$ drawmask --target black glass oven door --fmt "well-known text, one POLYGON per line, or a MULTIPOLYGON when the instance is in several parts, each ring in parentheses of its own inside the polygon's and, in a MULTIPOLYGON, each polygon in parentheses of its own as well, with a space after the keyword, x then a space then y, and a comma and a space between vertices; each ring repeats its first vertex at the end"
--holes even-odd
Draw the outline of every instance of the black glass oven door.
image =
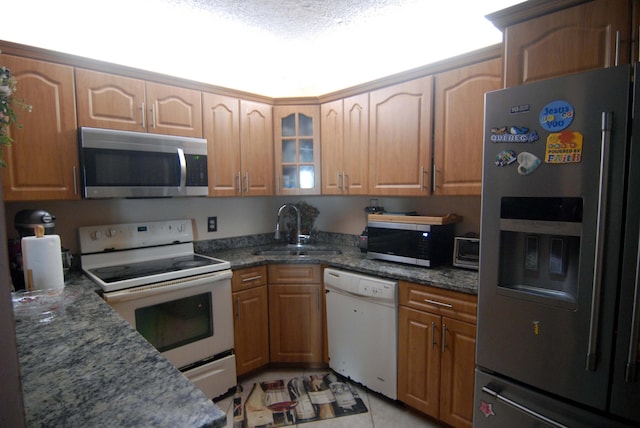
POLYGON ((214 331, 211 292, 200 294, 141 308, 135 309, 135 322, 136 328, 158 351, 163 352, 173 349, 213 336, 214 331))

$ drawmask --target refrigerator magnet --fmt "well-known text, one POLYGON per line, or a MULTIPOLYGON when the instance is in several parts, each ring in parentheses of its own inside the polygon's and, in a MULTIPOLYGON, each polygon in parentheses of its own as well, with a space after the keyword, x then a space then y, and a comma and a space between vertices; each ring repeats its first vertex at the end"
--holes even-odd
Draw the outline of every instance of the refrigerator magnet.
POLYGON ((497 154, 495 161, 495 165, 501 167, 507 166, 511 164, 517 160, 517 156, 515 150, 504 150, 497 154))
POLYGON ((576 163, 581 162, 583 141, 583 136, 580 132, 566 131, 558 133, 552 133, 547 137, 545 157, 545 163, 556 164, 576 163))
POLYGON ((539 158, 531 153, 527 152, 522 152, 517 155, 518 169, 517 168, 519 175, 528 175, 535 171, 541 162, 539 158))
POLYGON ((561 100, 556 100, 543 107, 540 113, 539 118, 540 125, 546 130, 552 132, 558 132, 567 128, 573 120, 574 116, 574 109, 572 105, 565 101, 561 100))

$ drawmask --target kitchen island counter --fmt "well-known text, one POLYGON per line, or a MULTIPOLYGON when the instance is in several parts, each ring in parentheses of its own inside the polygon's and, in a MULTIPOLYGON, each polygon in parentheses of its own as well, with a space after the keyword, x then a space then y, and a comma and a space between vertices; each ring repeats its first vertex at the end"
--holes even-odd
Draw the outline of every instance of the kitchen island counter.
POLYGON ((342 254, 334 255, 302 256, 272 255, 265 256, 253 254, 262 247, 257 246, 228 249, 216 249, 208 248, 202 243, 195 243, 201 246, 197 251, 218 258, 229 261, 233 270, 268 263, 317 263, 326 265, 330 267, 391 279, 402 280, 475 295, 477 294, 478 272, 473 270, 461 269, 445 266, 434 268, 428 268, 378 260, 370 259, 356 247, 348 245, 330 245, 334 248, 341 250, 342 254))
POLYGON ((91 281, 79 273, 67 281, 64 297, 68 306, 48 321, 16 316, 16 333, 27 426, 106 427, 223 427, 226 423, 226 415, 93 291, 95 287, 91 281))

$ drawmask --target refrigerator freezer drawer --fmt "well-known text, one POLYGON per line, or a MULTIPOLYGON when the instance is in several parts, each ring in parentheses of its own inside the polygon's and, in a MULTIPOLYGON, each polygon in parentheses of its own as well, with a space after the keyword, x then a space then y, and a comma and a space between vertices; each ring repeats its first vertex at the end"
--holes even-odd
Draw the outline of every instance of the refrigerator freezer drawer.
POLYGON ((606 427, 611 428, 629 427, 631 425, 605 417, 600 414, 588 411, 522 386, 502 378, 476 369, 473 428, 493 428, 508 427, 529 428, 552 427, 561 428, 565 427, 598 428, 606 427))

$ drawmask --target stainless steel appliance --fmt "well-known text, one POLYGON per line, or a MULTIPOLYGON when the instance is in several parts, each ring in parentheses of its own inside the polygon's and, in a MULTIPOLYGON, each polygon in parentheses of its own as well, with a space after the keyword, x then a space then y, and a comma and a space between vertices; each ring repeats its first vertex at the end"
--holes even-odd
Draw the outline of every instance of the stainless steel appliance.
POLYGON ((397 397, 397 282, 329 268, 324 270, 324 282, 326 289, 327 327, 329 366, 338 373, 361 383, 370 389, 393 399, 397 397))
POLYGON ((210 398, 223 394, 237 383, 235 367, 231 289, 231 277, 230 262, 194 253, 192 220, 173 220, 83 227, 79 228, 82 270, 102 289, 104 300, 132 325, 157 349, 210 398))
POLYGON ((397 221, 397 216, 370 215, 367 226, 367 258, 385 260, 410 264, 427 267, 434 267, 451 263, 454 233, 454 224, 429 224, 424 222, 417 216, 407 216, 397 221))
POLYGON ((640 288, 638 251, 640 207, 637 190, 640 183, 640 146, 637 140, 640 129, 637 112, 638 88, 631 85, 639 79, 637 67, 621 66, 516 87, 486 94, 477 352, 474 427, 527 427, 550 426, 588 427, 637 426, 640 422, 640 387, 636 369, 640 359, 638 344, 640 288))
POLYGON ((479 269, 479 253, 480 239, 473 237, 464 236, 460 237, 455 237, 454 243, 453 262, 453 266, 477 270, 479 269))
POLYGON ((83 127, 79 131, 80 161, 83 196, 87 198, 106 198, 123 197, 130 198, 196 196, 208 196, 207 151, 207 141, 203 139, 83 127))

